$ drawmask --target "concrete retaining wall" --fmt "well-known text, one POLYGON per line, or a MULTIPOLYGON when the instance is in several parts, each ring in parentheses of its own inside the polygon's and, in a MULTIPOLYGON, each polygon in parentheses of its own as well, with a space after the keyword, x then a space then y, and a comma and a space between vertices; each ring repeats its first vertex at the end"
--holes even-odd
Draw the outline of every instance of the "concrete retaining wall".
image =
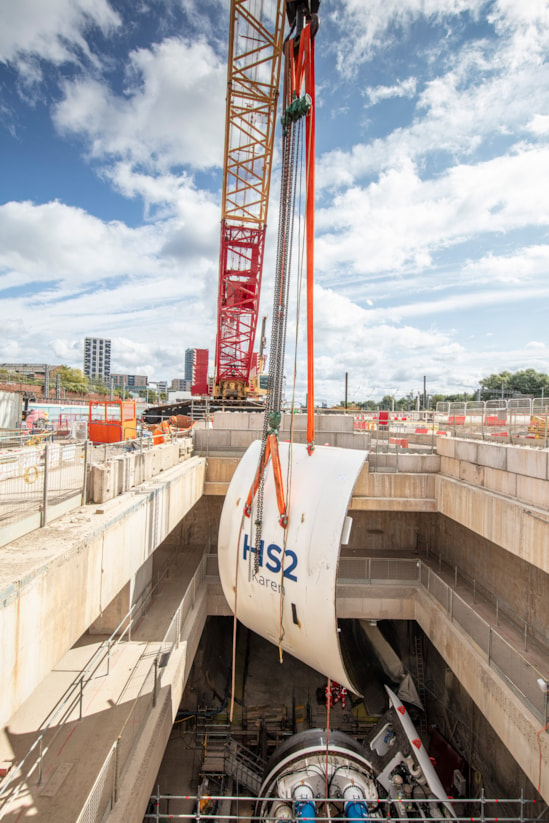
MULTIPOLYGON (((264 412, 215 412, 213 416, 213 424, 214 430, 250 430, 262 432, 264 421, 264 412)), ((354 433, 354 415, 322 415, 316 414, 315 419, 315 432, 345 432, 354 433)), ((307 425, 307 415, 303 413, 293 414, 282 414, 280 432, 288 433, 293 425, 294 432, 305 432, 307 425)))
POLYGON ((113 457, 102 463, 94 463, 90 468, 88 492, 88 501, 95 503, 103 503, 145 482, 182 461, 188 459, 192 453, 192 441, 189 437, 173 443, 162 444, 144 452, 131 452, 113 457))
POLYGON ((139 489, 138 495, 115 499, 92 515, 89 506, 59 519, 50 526, 21 538, 3 550, 2 587, 0 594, 0 681, 3 685, 0 695, 0 724, 4 724, 76 641, 137 575, 157 547, 202 496, 206 462, 200 458, 191 459, 166 471, 157 481, 139 489))
POLYGON ((441 464, 436 493, 438 511, 545 572, 549 573, 549 451, 506 445, 440 438, 437 442, 437 450, 441 458, 441 464))
MULTIPOLYGON (((411 585, 379 585, 361 586, 338 583, 336 605, 338 618, 405 620, 416 620, 498 735, 534 786, 541 775, 540 794, 549 799, 549 735, 541 735, 539 750, 536 738, 540 721, 513 692, 467 635, 452 621, 433 596, 423 588, 411 585)), ((219 585, 210 581, 208 614, 219 613, 219 585)))
MULTIPOLYGON (((216 429, 214 424, 214 429, 199 429, 193 430, 193 437, 195 452, 202 454, 224 452, 236 452, 241 453, 246 450, 251 443, 262 438, 262 429, 234 428, 222 428, 216 429)), ((368 450, 370 443, 370 435, 366 433, 358 433, 342 431, 319 431, 316 437, 317 444, 343 448, 354 448, 368 450)), ((293 442, 307 444, 307 439, 305 430, 295 430, 293 438, 293 442)), ((281 434, 281 442, 287 438, 287 433, 283 430, 281 434)))
POLYGON ((207 588, 204 584, 199 591, 196 603, 183 628, 181 644, 172 654, 167 667, 162 673, 162 683, 155 706, 151 712, 145 728, 132 754, 131 759, 122 777, 115 806, 108 816, 109 823, 124 823, 141 820, 146 809, 148 801, 155 788, 154 782, 158 773, 169 737, 172 732, 176 715, 205 624, 207 613, 207 588))
POLYGON ((549 801, 549 736, 545 734, 538 738, 539 721, 490 666, 487 661, 470 640, 444 613, 426 592, 418 591, 415 602, 416 606, 415 618, 470 696, 534 786, 540 781, 540 794, 549 801))
POLYGON ((502 472, 522 478, 536 479, 544 481, 549 481, 549 449, 541 449, 512 445, 487 443, 449 438, 437 438, 437 452, 441 457, 441 473, 456 477, 465 469, 459 464, 468 464, 476 467, 477 475, 477 485, 486 485, 486 479, 497 475, 492 472, 502 472))

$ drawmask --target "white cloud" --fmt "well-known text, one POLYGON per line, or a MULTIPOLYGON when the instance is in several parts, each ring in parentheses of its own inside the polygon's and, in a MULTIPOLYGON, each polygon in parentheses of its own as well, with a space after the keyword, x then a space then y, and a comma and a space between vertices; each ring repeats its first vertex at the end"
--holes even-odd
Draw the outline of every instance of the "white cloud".
MULTIPOLYGON (((212 296, 216 292, 218 226, 213 220, 212 204, 200 194, 193 200, 189 191, 179 217, 133 229, 119 222, 106 223, 77 209, 55 202, 37 206, 30 203, 8 203, 0 207, 0 290, 18 288, 20 296, 7 293, 2 302, 3 315, 11 319, 0 340, 0 360, 16 359, 56 362, 61 359, 80 367, 82 338, 91 334, 135 342, 121 346, 120 360, 124 366, 133 363, 135 372, 145 362, 151 369, 151 377, 169 363, 183 362, 184 350, 189 344, 209 346, 216 305, 212 296)), ((116 366, 118 354, 113 350, 114 368, 123 369, 116 366)))
POLYGON ((58 65, 78 59, 78 54, 92 57, 83 32, 91 26, 96 26, 106 33, 120 26, 120 18, 106 0, 19 0, 11 2, 2 3, 2 24, 0 28, 0 61, 14 63, 27 80, 37 80, 40 75, 38 66, 32 62, 36 57, 58 65))
POLYGON ((164 174, 174 166, 188 166, 199 170, 222 166, 224 129, 223 125, 226 67, 206 41, 188 43, 179 38, 172 37, 147 49, 135 50, 130 56, 124 94, 115 94, 104 84, 92 78, 65 83, 63 98, 54 111, 54 123, 63 135, 75 134, 84 139, 89 148, 91 157, 103 163, 115 163, 115 170, 110 172, 114 180, 133 174, 164 174), (118 171, 118 163, 124 164, 118 171))
POLYGON ((212 266, 218 241, 217 208, 204 193, 183 189, 175 194, 179 214, 171 219, 133 229, 118 221, 105 222, 81 210, 56 202, 38 205, 27 202, 11 202, 0 206, 0 273, 11 278, 18 277, 20 283, 57 281, 60 287, 71 289, 89 286, 107 279, 125 276, 161 276, 166 267, 175 269, 183 263, 198 269, 212 266))
POLYGON ((532 285, 536 286, 544 283, 549 266, 549 245, 537 245, 519 249, 508 255, 496 255, 491 253, 477 260, 470 261, 464 266, 463 274, 471 282, 478 282, 478 278, 482 277, 485 281, 523 285, 532 285))
POLYGON ((385 86, 367 87, 364 92, 368 99, 370 107, 383 100, 406 97, 411 98, 415 95, 417 82, 415 77, 411 77, 390 86, 385 86))
POLYGON ((342 37, 337 43, 339 69, 346 76, 352 75, 362 63, 372 60, 378 51, 406 37, 412 23, 422 20, 432 23, 444 23, 451 29, 452 24, 458 22, 460 15, 469 15, 478 21, 484 14, 499 36, 509 38, 509 53, 501 55, 502 59, 510 59, 509 68, 516 69, 522 62, 536 60, 541 63, 546 52, 549 35, 549 10, 545 0, 496 0, 492 3, 487 0, 372 0, 368 5, 358 0, 340 0, 330 16, 344 34, 352 31, 353 37, 342 37))
POLYGON ((542 112, 549 109, 549 65, 510 73, 504 72, 488 78, 484 82, 463 88, 455 73, 444 74, 429 83, 419 97, 419 106, 415 119, 408 128, 395 128, 385 139, 378 138, 368 143, 356 143, 348 152, 338 149, 327 152, 320 158, 317 178, 319 189, 345 187, 366 176, 372 175, 398 164, 407 157, 422 165, 431 152, 444 157, 444 166, 461 156, 464 160, 497 135, 507 135, 510 143, 520 138, 521 133, 545 134, 546 125, 542 115, 532 116, 532 111, 542 112))
POLYGON ((530 122, 527 127, 529 131, 538 136, 544 136, 549 135, 549 115, 535 114, 530 122))
POLYGON ((22 282, 57 280, 68 288, 89 284, 95 281, 130 273, 144 273, 158 244, 157 232, 149 226, 134 230, 119 222, 105 223, 81 210, 69 207, 57 202, 36 206, 28 202, 11 202, 0 206, 0 270, 18 272, 22 282))
POLYGON ((442 21, 450 19, 467 12, 476 17, 487 4, 485 0, 373 0, 366 4, 359 0, 340 0, 332 14, 332 18, 347 35, 338 42, 338 66, 344 75, 348 76, 353 74, 361 63, 371 60, 380 48, 385 48, 406 32, 413 21, 423 17, 433 21, 442 21), (352 37, 347 36, 352 31, 352 37))
MULTIPOLYGON (((330 402, 343 396, 345 370, 358 393, 356 399, 421 389, 424 373, 436 390, 462 390, 477 379, 502 368, 548 365, 544 313, 549 246, 544 245, 549 198, 543 183, 548 174, 549 68, 543 63, 549 29, 545 2, 506 0, 333 0, 320 13, 335 20, 343 33, 324 47, 342 49, 344 77, 361 76, 349 90, 356 99, 365 93, 370 105, 394 98, 415 98, 414 121, 393 120, 405 106, 387 106, 391 116, 378 124, 376 108, 368 111, 369 128, 388 137, 366 141, 348 95, 335 98, 337 77, 321 78, 320 108, 325 103, 323 128, 330 132, 329 110, 337 107, 349 133, 338 132, 331 145, 348 145, 350 150, 325 152, 318 162, 316 329, 317 396, 330 402), (388 60, 372 77, 360 64, 375 57, 388 60), (424 27, 427 45, 409 39, 412 24, 424 27), (399 47, 401 59, 391 77, 391 43, 399 47), (478 22, 471 39, 460 41, 472 17, 478 22), (412 46, 409 72, 401 69, 412 46), (516 307, 529 305, 527 319, 516 307)), ((0 60, 9 61, 29 85, 39 80, 45 59, 55 66, 77 61, 79 74, 65 73, 53 114, 58 134, 84 146, 93 169, 125 198, 144 201, 147 224, 137 227, 88 215, 83 191, 80 210, 57 202, 10 202, 0 207, 0 289, 4 289, 0 359, 62 362, 82 366, 82 338, 88 333, 112 338, 114 370, 163 379, 180 375, 187 345, 214 347, 219 230, 218 193, 224 129, 225 66, 220 57, 226 40, 215 41, 228 11, 221 0, 180 2, 203 33, 183 40, 168 23, 175 1, 161 22, 155 14, 153 30, 167 34, 165 40, 134 49, 127 58, 120 54, 119 17, 104 0, 52 0, 38 4, 25 0, 9 7, 10 25, 0 31, 0 60), (96 26, 106 35, 104 56, 92 54, 89 33, 96 26)), ((271 209, 262 301, 269 313, 276 210, 271 209)), ((304 356, 300 346, 298 388, 304 398, 304 356)), ((330 146, 331 135, 319 131, 319 145, 330 146)), ((290 361, 294 320, 287 335, 290 361)), ((272 200, 279 199, 275 169, 272 200)))
POLYGON ((507 232, 534 226, 544 227, 549 209, 549 191, 539 183, 549 172, 549 148, 524 147, 522 151, 513 156, 496 158, 485 163, 455 166, 439 177, 428 181, 421 180, 414 165, 407 161, 381 175, 378 181, 364 188, 356 186, 347 188, 327 206, 317 211, 318 252, 318 268, 322 276, 339 279, 359 273, 400 272, 413 268, 420 270, 430 266, 435 253, 483 234, 507 232))

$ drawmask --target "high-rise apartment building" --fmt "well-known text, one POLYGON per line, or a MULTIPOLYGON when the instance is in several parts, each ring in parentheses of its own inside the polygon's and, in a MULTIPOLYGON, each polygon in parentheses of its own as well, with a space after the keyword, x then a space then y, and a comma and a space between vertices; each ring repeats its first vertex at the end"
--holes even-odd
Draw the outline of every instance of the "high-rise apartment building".
POLYGON ((145 388, 148 384, 148 377, 144 375, 122 374, 115 374, 111 373, 110 377, 115 387, 121 387, 123 384, 127 388, 145 388))
POLYGON ((208 380, 208 367, 209 349, 187 349, 185 352, 185 379, 191 382, 191 395, 205 395, 209 393, 208 380))
POLYGON ((173 378, 171 382, 170 390, 175 392, 186 391, 190 392, 191 386, 191 381, 184 378, 173 378))
POLYGON ((190 348, 185 350, 184 373, 184 379, 190 383, 192 383, 193 367, 193 355, 194 349, 190 348))
POLYGON ((85 338, 84 343, 84 374, 90 379, 102 378, 104 381, 110 377, 111 339, 93 338, 85 338))

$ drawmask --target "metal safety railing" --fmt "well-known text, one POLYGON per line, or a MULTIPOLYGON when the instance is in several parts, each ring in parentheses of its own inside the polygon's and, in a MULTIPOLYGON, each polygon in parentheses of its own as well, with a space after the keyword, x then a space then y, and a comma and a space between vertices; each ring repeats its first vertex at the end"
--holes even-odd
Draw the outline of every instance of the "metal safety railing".
POLYGON ((40 527, 47 525, 50 515, 50 509, 72 497, 79 497, 81 504, 85 498, 88 454, 88 443, 72 443, 68 444, 43 442, 34 446, 29 446, 0 452, 0 525, 22 519, 34 513, 40 512, 40 527))
MULTIPOLYGON (((89 469, 93 465, 133 453, 140 453, 151 450, 156 444, 153 437, 140 431, 138 437, 118 443, 94 445, 87 441, 65 443, 56 441, 41 440, 37 442, 35 436, 30 436, 21 447, 0 448, 0 546, 29 531, 46 526, 55 518, 87 502, 89 469), (57 506, 72 499, 72 505, 57 506), (14 532, 12 524, 19 524, 14 532), (27 521, 25 526, 20 521, 27 521)), ((174 433, 164 434, 164 442, 184 442, 181 435, 174 433)), ((187 438, 189 457, 192 451, 192 440, 187 438)))
MULTIPOLYGON (((488 798, 482 790, 479 797, 471 799, 459 798, 451 800, 456 817, 450 817, 443 811, 441 802, 435 798, 424 798, 420 800, 407 797, 403 790, 400 796, 363 801, 365 819, 395 820, 413 818, 427 819, 436 823, 447 823, 448 819, 454 820, 458 823, 491 823, 497 821, 514 821, 518 823, 531 823, 545 819, 546 807, 542 809, 536 799, 526 797, 522 791, 520 798, 488 798)), ((243 795, 175 795, 161 794, 159 789, 152 796, 142 823, 163 823, 167 820, 211 821, 216 820, 230 821, 234 820, 259 821, 272 820, 268 812, 258 813, 262 809, 269 810, 282 803, 288 812, 284 819, 301 819, 299 815, 292 811, 294 805, 290 797, 258 797, 243 795)), ((315 821, 346 820, 344 798, 324 797, 314 797, 315 821)))
MULTIPOLYGON (((450 621, 460 626, 483 654, 489 666, 497 671, 543 725, 548 721, 548 694, 540 690, 538 680, 549 681, 549 649, 546 644, 538 647, 539 657, 543 659, 543 665, 529 658, 524 642, 524 632, 513 631, 513 625, 516 621, 511 620, 505 631, 490 622, 481 614, 474 587, 463 581, 458 593, 457 587, 458 579, 456 574, 453 586, 438 573, 425 561, 416 557, 392 559, 376 558, 342 558, 339 565, 338 578, 338 596, 347 593, 346 588, 371 584, 404 583, 420 587, 436 600, 445 611, 450 621)), ((501 615, 496 601, 494 612, 494 622, 498 621, 501 615)), ((531 635, 538 634, 530 631, 531 635)))
MULTIPOLYGON (((547 695, 542 696, 536 680, 549 674, 533 664, 522 652, 475 611, 474 603, 469 602, 464 592, 460 594, 422 559, 415 558, 342 558, 339 567, 338 589, 378 583, 401 583, 421 587, 443 607, 451 621, 459 625, 484 654, 490 666, 495 669, 543 722, 547 711, 547 695)), ((215 555, 205 555, 194 574, 161 642, 156 645, 151 663, 143 677, 141 685, 122 726, 115 735, 76 823, 100 823, 108 810, 113 808, 117 801, 120 782, 130 761, 131 755, 157 702, 163 671, 185 634, 187 619, 194 608, 204 582, 216 573, 215 555)), ((83 691, 102 665, 107 664, 114 645, 130 637, 132 620, 125 625, 137 607, 136 603, 114 633, 100 648, 74 682, 72 690, 49 715, 43 729, 26 756, 0 785, 0 803, 10 799, 18 775, 24 774, 26 781, 36 769, 39 775, 46 752, 46 731, 55 721, 61 729, 64 721, 81 702, 83 691)), ((540 819, 526 813, 527 800, 493 801, 476 799, 483 804, 477 816, 468 810, 463 820, 491 820, 488 803, 516 803, 523 816, 504 816, 499 804, 499 820, 522 820, 526 821, 540 819)), ((199 805, 178 816, 170 811, 171 819, 197 819, 197 808, 201 818, 209 817, 199 805)), ((162 820, 161 801, 169 796, 156 795, 158 803, 145 819, 162 820)), ((195 797, 197 803, 205 798, 195 797)))
POLYGON ((195 572, 162 640, 155 653, 151 664, 144 676, 142 684, 123 725, 116 736, 100 771, 75 823, 100 823, 108 810, 113 808, 117 801, 120 782, 130 761, 131 755, 157 702, 163 671, 167 665, 173 651, 178 648, 186 629, 186 621, 195 606, 205 576, 207 558, 204 557, 195 572))
POLYGON ((437 404, 433 417, 433 426, 442 432, 457 437, 469 437, 486 440, 499 440, 539 448, 547 448, 549 444, 549 396, 539 398, 519 398, 484 401, 442 402, 437 404))
POLYGON ((169 572, 169 566, 158 575, 155 583, 149 583, 107 640, 103 642, 84 667, 77 675, 56 705, 50 711, 40 724, 40 730, 27 753, 18 763, 14 764, 6 778, 0 782, 0 809, 10 797, 18 779, 23 772, 27 778, 36 773, 38 786, 42 781, 44 759, 50 747, 65 724, 83 716, 83 708, 87 688, 97 677, 108 676, 110 668, 110 661, 115 649, 124 643, 131 642, 132 631, 135 623, 147 608, 155 592, 169 572), (56 729, 52 738, 49 734, 50 729, 56 729))
POLYGON ((494 442, 516 443, 533 448, 547 448, 549 444, 549 397, 535 398, 522 398, 476 401, 438 402, 434 411, 420 412, 391 411, 387 412, 353 412, 355 432, 370 433, 373 453, 413 451, 421 445, 424 449, 435 442, 435 437, 446 436, 477 439, 494 442))
MULTIPOLYGON (((40 731, 25 756, 11 768, 8 774, 0 784, 0 810, 18 794, 22 780, 28 781, 35 774, 37 784, 41 785, 45 759, 55 740, 66 724, 82 718, 87 688, 99 677, 109 676, 111 658, 116 648, 131 641, 133 628, 150 603, 155 592, 171 569, 167 565, 154 582, 150 582, 108 639, 103 642, 60 699, 41 723, 40 731)), ((173 649, 179 644, 182 623, 193 607, 200 586, 205 576, 206 562, 205 557, 195 573, 162 641, 157 644, 152 661, 122 728, 114 740, 88 799, 87 810, 102 807, 99 796, 106 792, 108 803, 115 802, 119 777, 156 700, 162 669, 173 649), (113 779, 109 781, 110 767, 114 768, 113 779)), ((83 817, 82 820, 102 820, 101 817, 83 817)))

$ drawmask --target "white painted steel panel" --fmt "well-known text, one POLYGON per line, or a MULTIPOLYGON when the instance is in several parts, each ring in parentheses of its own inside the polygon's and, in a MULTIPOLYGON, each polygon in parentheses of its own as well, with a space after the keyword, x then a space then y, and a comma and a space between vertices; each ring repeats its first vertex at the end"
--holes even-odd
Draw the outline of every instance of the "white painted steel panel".
POLYGON ((337 571, 342 535, 353 489, 365 459, 367 452, 318 446, 310 456, 305 445, 278 443, 289 517, 287 529, 280 527, 272 466, 269 461, 265 475, 261 549, 258 569, 254 566, 257 511, 254 504, 250 517, 244 516, 244 507, 257 470, 262 441, 254 441, 242 457, 229 486, 221 516, 218 546, 220 578, 227 601, 234 614, 236 593, 236 613, 239 620, 249 628, 333 680, 357 693, 357 688, 350 680, 341 655, 335 605, 337 571))
POLYGON ((394 692, 387 685, 385 687, 392 705, 411 745, 411 752, 416 759, 420 766, 426 779, 430 789, 435 797, 442 801, 452 817, 456 816, 455 812, 453 808, 423 744, 417 733, 416 729, 407 710, 394 692))
POLYGON ((20 430, 21 426, 22 412, 22 399, 20 394, 16 392, 10 392, 0 391, 0 429, 16 430, 20 430))

